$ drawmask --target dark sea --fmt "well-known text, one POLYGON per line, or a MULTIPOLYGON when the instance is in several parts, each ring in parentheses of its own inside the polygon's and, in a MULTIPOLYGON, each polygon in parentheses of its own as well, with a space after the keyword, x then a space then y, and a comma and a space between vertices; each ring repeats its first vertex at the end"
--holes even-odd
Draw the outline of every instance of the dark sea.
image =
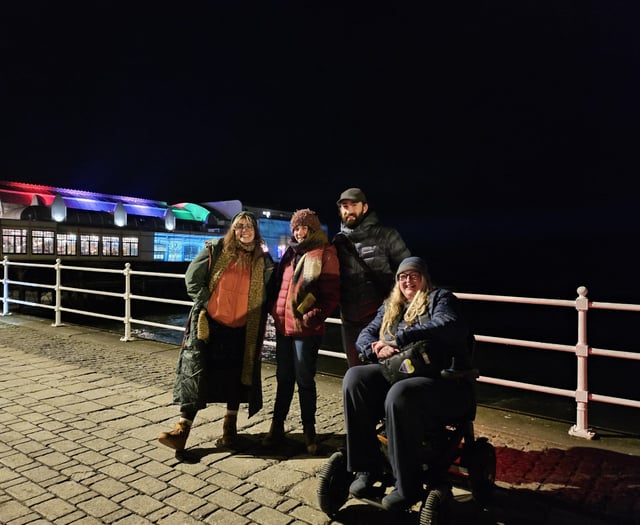
MULTIPOLYGON (((496 235, 495 221, 489 235, 482 235, 482 221, 470 231, 460 226, 458 241, 451 231, 441 239, 425 234, 422 241, 413 238, 418 254, 427 259, 434 283, 457 292, 571 300, 578 298, 578 288, 585 285, 590 301, 617 303, 640 304, 640 281, 636 278, 638 258, 633 247, 640 232, 640 222, 626 209, 617 213, 616 228, 599 227, 598 213, 575 213, 575 229, 568 232, 566 217, 554 232, 554 217, 541 218, 549 223, 548 233, 535 237, 524 231, 522 239, 514 238, 510 217, 505 217, 504 236, 496 235)), ((475 334, 570 345, 578 342, 577 310, 569 308, 463 301, 465 311, 475 334)), ((577 382, 577 359, 574 354, 520 347, 477 343, 475 361, 482 375, 574 390, 577 382)), ((477 390, 480 403, 575 424, 576 403, 573 399, 480 383, 477 390)), ((640 361, 590 356, 588 360, 588 389, 592 393, 640 401, 640 361)), ((640 323, 640 313, 592 310, 587 313, 587 341, 590 347, 639 353, 637 328, 640 323)), ((594 402, 588 404, 589 426, 640 435, 639 409, 594 402)))

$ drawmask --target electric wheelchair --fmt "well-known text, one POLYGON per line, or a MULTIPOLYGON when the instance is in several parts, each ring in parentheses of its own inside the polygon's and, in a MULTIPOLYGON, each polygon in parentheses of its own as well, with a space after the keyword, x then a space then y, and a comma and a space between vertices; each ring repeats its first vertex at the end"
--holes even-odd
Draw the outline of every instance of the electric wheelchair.
MULTIPOLYGON (((495 449, 486 438, 475 437, 474 424, 476 407, 474 402, 473 409, 461 419, 441 422, 441 426, 427 432, 424 436, 421 461, 423 473, 424 496, 419 505, 419 525, 446 524, 450 519, 450 504, 453 498, 452 484, 462 484, 469 489, 476 502, 483 507, 489 503, 495 483, 496 465, 495 449)), ((349 487, 354 478, 354 474, 346 471, 346 450, 338 449, 318 473, 318 486, 317 493, 320 509, 333 520, 349 497, 349 487)), ((368 504, 383 508, 380 501, 389 488, 393 487, 394 479, 388 459, 387 440, 385 433, 384 421, 380 421, 377 430, 379 443, 385 460, 382 482, 371 499, 360 499, 368 504)), ((440 372, 445 379, 465 379, 474 383, 479 374, 476 369, 456 371, 450 369, 440 372)))

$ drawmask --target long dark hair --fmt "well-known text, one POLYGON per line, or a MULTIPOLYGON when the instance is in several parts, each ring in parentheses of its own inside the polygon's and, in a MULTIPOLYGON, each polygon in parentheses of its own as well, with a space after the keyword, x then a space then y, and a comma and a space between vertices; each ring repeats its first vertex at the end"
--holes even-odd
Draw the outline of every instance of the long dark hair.
POLYGON ((241 211, 233 217, 231 224, 223 239, 223 250, 229 254, 235 259, 244 253, 250 253, 252 261, 264 256, 266 243, 261 235, 256 217, 251 212, 245 211, 241 211), (254 240, 251 244, 245 244, 238 241, 235 234, 235 228, 238 222, 243 219, 249 222, 253 225, 255 235, 254 240))

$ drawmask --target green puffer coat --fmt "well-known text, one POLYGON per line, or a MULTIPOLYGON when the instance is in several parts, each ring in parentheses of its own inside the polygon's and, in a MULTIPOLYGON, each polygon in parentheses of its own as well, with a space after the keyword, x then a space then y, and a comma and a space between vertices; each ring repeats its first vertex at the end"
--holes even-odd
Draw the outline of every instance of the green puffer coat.
MULTIPOLYGON (((174 403, 179 404, 182 411, 193 412, 205 408, 207 403, 227 401, 224 386, 228 381, 228 370, 207 366, 207 352, 211 350, 208 344, 197 338, 198 316, 207 303, 210 295, 209 286, 211 271, 222 251, 222 240, 207 243, 205 248, 191 262, 185 274, 186 289, 194 304, 190 312, 177 364, 173 396, 174 403)), ((261 353, 265 333, 268 304, 274 293, 274 263, 269 253, 265 251, 260 307, 257 313, 258 326, 251 341, 247 341, 245 352, 249 349, 252 359, 243 366, 243 389, 241 401, 248 403, 249 418, 263 407, 261 376, 261 353)), ((248 318, 247 335, 249 323, 248 318)))

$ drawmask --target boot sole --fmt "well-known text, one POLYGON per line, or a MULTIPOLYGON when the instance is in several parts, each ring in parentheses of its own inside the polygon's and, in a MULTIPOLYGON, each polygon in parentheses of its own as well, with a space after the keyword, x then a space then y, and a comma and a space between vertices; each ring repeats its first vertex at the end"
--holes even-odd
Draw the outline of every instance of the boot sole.
POLYGON ((168 439, 158 438, 159 443, 167 447, 177 451, 181 451, 184 450, 184 446, 181 447, 177 446, 169 440, 168 439))

